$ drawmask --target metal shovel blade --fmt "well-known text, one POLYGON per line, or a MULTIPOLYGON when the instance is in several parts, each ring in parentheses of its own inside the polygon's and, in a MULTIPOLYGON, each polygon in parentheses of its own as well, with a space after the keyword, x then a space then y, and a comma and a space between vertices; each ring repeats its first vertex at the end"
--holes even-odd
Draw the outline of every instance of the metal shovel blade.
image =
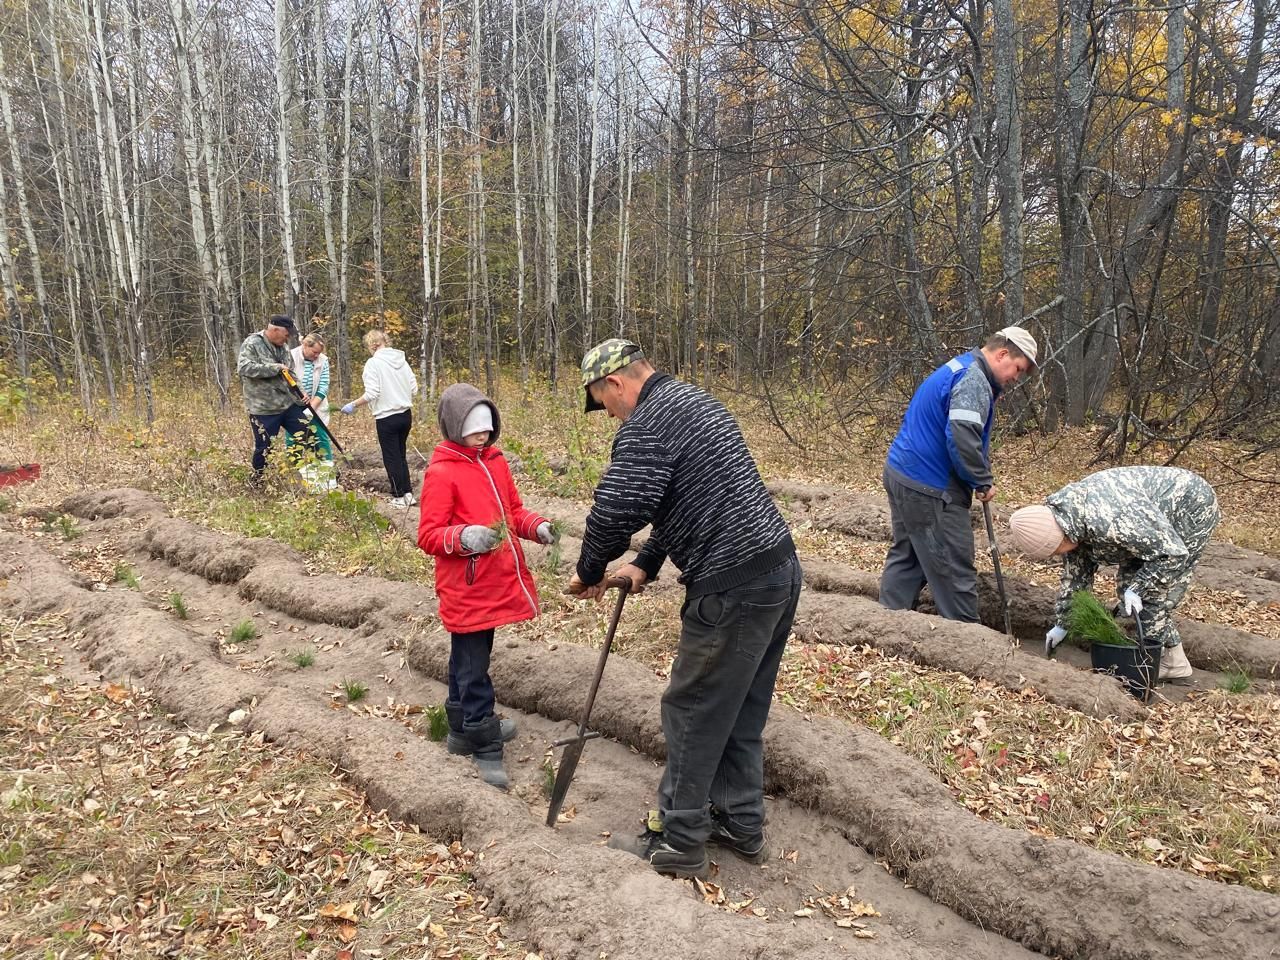
POLYGON ((586 738, 574 738, 563 750, 555 779, 546 822, 547 826, 554 828, 560 811, 574 776, 586 742, 586 738))

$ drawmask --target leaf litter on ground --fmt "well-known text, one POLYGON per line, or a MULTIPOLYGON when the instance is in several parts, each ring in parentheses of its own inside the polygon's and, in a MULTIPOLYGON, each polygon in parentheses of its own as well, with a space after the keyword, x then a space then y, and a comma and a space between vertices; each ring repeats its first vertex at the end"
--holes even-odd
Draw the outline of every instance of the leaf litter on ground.
POLYGON ((523 958, 522 944, 503 935, 503 918, 486 915, 487 903, 469 877, 476 855, 459 844, 439 842, 370 809, 362 795, 337 779, 329 766, 263 741, 262 735, 233 729, 193 730, 176 726, 143 690, 71 679, 60 654, 74 640, 58 618, 0 621, 6 654, 0 667, 0 719, 7 732, 0 755, 0 954, 22 960, 59 956, 262 958, 335 956, 335 948, 366 956, 523 958))

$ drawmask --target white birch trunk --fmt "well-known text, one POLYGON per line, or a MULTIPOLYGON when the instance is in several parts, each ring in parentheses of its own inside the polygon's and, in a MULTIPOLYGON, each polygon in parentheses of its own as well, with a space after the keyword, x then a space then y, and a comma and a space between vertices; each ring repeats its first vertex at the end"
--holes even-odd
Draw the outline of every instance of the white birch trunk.
POLYGON ((590 115, 589 151, 586 218, 584 244, 584 351, 593 345, 595 338, 593 308, 593 241, 596 181, 598 160, 597 155, 600 71, 599 38, 600 27, 598 7, 593 12, 592 79, 590 115))
POLYGON ((300 281, 295 252, 291 190, 291 172, 290 119, 293 107, 290 73, 294 68, 294 43, 291 33, 293 26, 290 21, 288 11, 289 0, 275 0, 274 34, 275 76, 277 99, 277 178, 279 193, 282 244, 286 267, 286 312, 292 316, 297 309, 300 292, 300 281))

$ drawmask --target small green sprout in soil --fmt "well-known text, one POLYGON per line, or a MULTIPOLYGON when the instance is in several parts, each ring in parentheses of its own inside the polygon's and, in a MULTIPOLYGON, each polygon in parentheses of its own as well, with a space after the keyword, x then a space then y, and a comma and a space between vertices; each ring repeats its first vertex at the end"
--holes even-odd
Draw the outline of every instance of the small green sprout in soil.
POLYGON ((449 732, 449 727, 446 709, 440 705, 432 705, 425 710, 429 738, 433 741, 438 742, 444 740, 449 732))
POLYGON ((113 574, 113 578, 115 582, 123 584, 131 589, 138 589, 140 585, 140 580, 136 572, 132 566, 126 563, 121 562, 116 564, 113 574))
POLYGON ((251 619, 244 619, 233 626, 230 633, 230 642, 234 644, 240 645, 251 642, 257 638, 259 634, 257 626, 251 619))

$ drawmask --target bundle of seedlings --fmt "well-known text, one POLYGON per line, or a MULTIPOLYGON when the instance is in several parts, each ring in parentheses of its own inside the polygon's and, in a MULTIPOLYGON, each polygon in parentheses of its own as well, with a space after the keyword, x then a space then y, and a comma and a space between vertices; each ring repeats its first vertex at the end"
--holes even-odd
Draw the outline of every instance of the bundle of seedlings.
POLYGON ((1080 647, 1089 647, 1096 644, 1116 646, 1136 646, 1135 642, 1116 622, 1114 618, 1089 591, 1083 590, 1073 593, 1066 621, 1069 639, 1080 647))

